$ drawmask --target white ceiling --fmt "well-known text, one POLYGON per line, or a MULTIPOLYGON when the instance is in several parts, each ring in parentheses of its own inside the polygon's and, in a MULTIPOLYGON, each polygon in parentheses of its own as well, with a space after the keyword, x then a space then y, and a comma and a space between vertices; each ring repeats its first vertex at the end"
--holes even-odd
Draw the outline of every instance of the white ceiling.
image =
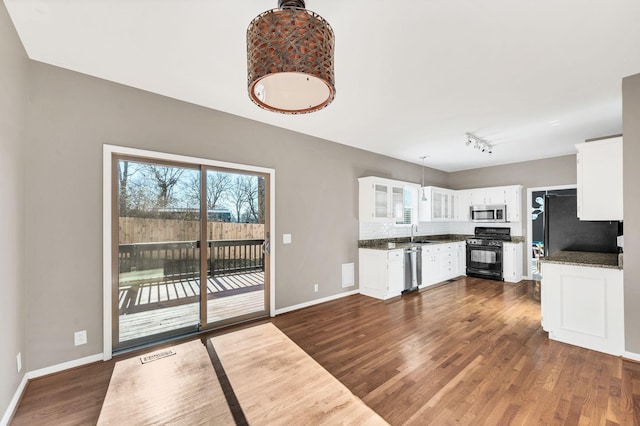
POLYGON ((640 0, 537 0, 416 0, 402 1, 362 0, 307 0, 306 6, 329 21, 336 35, 336 100, 325 109, 311 114, 292 116, 263 111, 249 100, 246 88, 246 27, 258 13, 277 7, 277 0, 4 0, 27 52, 32 59, 288 129, 420 164, 422 155, 429 155, 424 164, 447 172, 576 153, 573 145, 588 139, 622 132, 621 78, 640 72, 640 0), (471 132, 495 145, 492 156, 466 146, 465 132, 471 132))

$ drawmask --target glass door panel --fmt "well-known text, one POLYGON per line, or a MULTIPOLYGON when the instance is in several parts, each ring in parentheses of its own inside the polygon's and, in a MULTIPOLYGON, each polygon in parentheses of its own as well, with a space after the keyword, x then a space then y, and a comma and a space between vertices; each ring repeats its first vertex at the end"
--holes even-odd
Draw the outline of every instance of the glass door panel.
POLYGON ((200 319, 200 296, 201 292, 200 273, 200 169, 124 157, 115 159, 117 200, 114 204, 117 234, 117 255, 114 260, 114 296, 115 306, 113 342, 115 350, 125 348, 198 330, 200 319))
POLYGON ((392 218, 396 220, 402 220, 403 216, 404 200, 404 187, 392 187, 392 218))
POLYGON ((375 204, 374 206, 375 218, 388 218, 388 202, 389 204, 388 186, 376 184, 374 187, 375 195, 375 204))
POLYGON ((206 229, 207 253, 202 268, 206 273, 206 316, 203 320, 204 324, 215 326, 261 316, 268 315, 268 231, 267 177, 234 170, 221 170, 207 169, 205 174, 206 186, 206 229))

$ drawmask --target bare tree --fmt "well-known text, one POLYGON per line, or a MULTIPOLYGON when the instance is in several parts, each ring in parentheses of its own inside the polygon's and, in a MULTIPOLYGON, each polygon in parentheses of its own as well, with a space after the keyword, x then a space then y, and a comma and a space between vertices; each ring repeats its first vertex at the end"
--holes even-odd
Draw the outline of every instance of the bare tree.
POLYGON ((156 185, 158 190, 157 199, 157 206, 160 208, 165 208, 170 205, 172 201, 173 191, 175 186, 179 181, 184 171, 184 169, 173 167, 154 165, 147 165, 146 168, 156 185))
MULTIPOLYGON (((118 163, 118 177, 119 191, 118 196, 119 216, 128 216, 130 211, 135 207, 132 206, 131 197, 137 192, 134 187, 136 186, 135 182, 131 182, 130 179, 134 177, 140 169, 139 164, 134 162, 132 163, 126 160, 120 160, 118 163)), ((135 199, 133 204, 138 204, 135 199)))
POLYGON ((195 174, 190 177, 188 181, 184 182, 184 185, 183 189, 185 193, 187 198, 190 202, 190 204, 196 206, 200 207, 200 193, 201 183, 200 174, 195 174))
POLYGON ((231 188, 232 180, 230 173, 218 172, 207 173, 207 208, 211 209, 219 207, 219 203, 223 200, 227 191, 231 188))
POLYGON ((118 164, 119 193, 119 216, 127 216, 128 212, 128 180, 130 176, 129 173, 129 161, 119 161, 118 164))
POLYGON ((265 216, 266 184, 266 179, 263 177, 258 177, 258 208, 259 212, 258 217, 258 223, 265 224, 265 216))
MULTIPOLYGON (((208 172, 206 175, 206 183, 207 209, 219 208, 222 201, 224 201, 226 197, 226 192, 232 187, 232 178, 231 174, 223 172, 208 172)), ((201 184, 199 175, 193 175, 187 185, 186 191, 189 195, 188 196, 193 202, 199 205, 200 201, 200 190, 201 184)))
POLYGON ((242 180, 243 182, 243 189, 245 193, 246 204, 247 208, 247 218, 249 222, 259 223, 260 217, 259 188, 258 182, 259 178, 254 176, 244 176, 242 180))
POLYGON ((244 180, 244 176, 235 176, 232 182, 232 184, 227 193, 227 199, 233 208, 235 214, 235 218, 238 223, 242 220, 242 213, 247 202, 246 195, 244 180))

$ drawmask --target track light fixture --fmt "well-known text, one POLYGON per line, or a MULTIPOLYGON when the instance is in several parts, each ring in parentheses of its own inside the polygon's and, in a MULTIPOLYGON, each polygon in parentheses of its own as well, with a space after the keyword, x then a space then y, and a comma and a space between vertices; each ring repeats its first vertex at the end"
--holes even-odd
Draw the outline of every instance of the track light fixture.
POLYGON ((473 146, 473 148, 477 149, 483 153, 492 154, 493 146, 488 142, 476 136, 469 132, 466 132, 466 139, 467 137, 466 144, 468 146, 473 146))

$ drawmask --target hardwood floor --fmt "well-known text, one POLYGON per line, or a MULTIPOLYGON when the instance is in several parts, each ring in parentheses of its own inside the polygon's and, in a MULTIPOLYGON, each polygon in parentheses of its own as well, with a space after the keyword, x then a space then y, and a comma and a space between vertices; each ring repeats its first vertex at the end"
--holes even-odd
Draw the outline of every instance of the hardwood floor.
MULTIPOLYGON (((472 278, 463 279, 385 302, 359 295, 355 295, 285 314, 269 320, 357 396, 392 425, 411 424, 531 425, 551 424, 640 425, 640 365, 615 357, 549 340, 540 326, 540 305, 530 294, 530 282, 514 285, 472 278)), ((114 361, 86 366, 30 381, 12 424, 17 425, 62 424, 95 424, 106 392, 114 361)))

